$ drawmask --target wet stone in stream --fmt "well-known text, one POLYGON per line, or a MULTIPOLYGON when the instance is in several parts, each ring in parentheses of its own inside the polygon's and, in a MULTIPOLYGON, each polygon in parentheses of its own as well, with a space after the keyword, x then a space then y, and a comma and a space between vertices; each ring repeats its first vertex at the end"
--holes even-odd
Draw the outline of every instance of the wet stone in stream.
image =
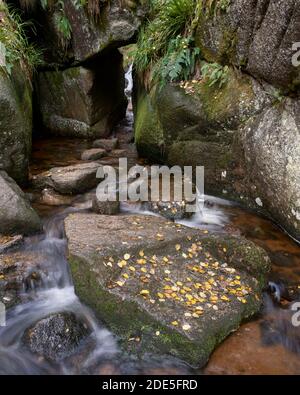
POLYGON ((100 159, 105 156, 107 155, 107 151, 104 149, 99 148, 95 148, 93 149, 86 150, 82 153, 81 158, 81 160, 86 161, 91 161, 100 159))
POLYGON ((80 343, 90 332, 86 323, 81 321, 72 313, 57 313, 43 319, 36 323, 31 328, 27 329, 23 337, 23 343, 29 348, 31 352, 39 354, 49 360, 58 361, 63 359, 73 353, 80 343))
POLYGON ((154 216, 103 216, 82 213, 69 215, 65 221, 66 236, 68 240, 69 258, 76 292, 82 300, 96 312, 99 317, 112 331, 118 335, 124 348, 139 355, 149 351, 161 354, 169 354, 179 358, 194 366, 202 366, 206 363, 211 352, 229 333, 237 329, 242 321, 259 311, 261 304, 261 292, 265 282, 264 278, 269 269, 269 262, 263 250, 244 239, 213 235, 209 235, 154 216))
POLYGON ((158 201, 156 202, 145 202, 142 204, 142 208, 147 211, 150 211, 154 213, 162 216, 169 220, 173 221, 191 217, 193 213, 187 211, 187 205, 185 201, 176 202, 174 201, 167 202, 163 201, 158 201))
POLYGON ((100 180, 95 177, 100 164, 96 162, 91 162, 89 163, 82 163, 75 165, 57 168, 53 168, 34 177, 32 181, 35 188, 52 188, 62 194, 73 194, 82 193, 96 187, 100 180))
POLYGON ((118 140, 117 138, 113 138, 111 139, 103 139, 95 140, 93 144, 93 147, 96 148, 101 148, 107 151, 111 151, 116 149, 118 145, 118 140))
POLYGON ((37 257, 32 254, 24 252, 13 251, 0 255, 0 302, 4 303, 7 309, 12 307, 24 300, 25 296, 24 291, 35 288, 39 284, 41 279, 38 270, 37 257))
POLYGON ((119 213, 120 211, 120 202, 118 201, 100 201, 96 195, 95 195, 93 199, 92 206, 93 211, 98 214, 105 215, 115 215, 119 213))

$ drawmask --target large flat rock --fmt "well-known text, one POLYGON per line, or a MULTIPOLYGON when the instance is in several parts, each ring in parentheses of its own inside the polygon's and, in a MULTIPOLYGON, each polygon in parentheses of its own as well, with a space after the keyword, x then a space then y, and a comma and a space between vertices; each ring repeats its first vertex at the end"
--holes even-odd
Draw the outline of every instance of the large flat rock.
POLYGON ((76 291, 80 298, 95 311, 100 319, 115 333, 119 336, 122 344, 126 349, 139 353, 150 351, 162 354, 170 354, 180 358, 194 366, 203 366, 216 346, 232 332, 238 328, 241 322, 259 311, 261 304, 261 292, 264 285, 264 277, 269 269, 269 260, 263 250, 245 239, 215 235, 182 226, 154 216, 105 216, 81 213, 70 215, 65 221, 65 227, 69 248, 69 260, 71 267, 76 291))
POLYGON ((38 188, 52 188, 56 191, 62 194, 71 194, 82 193, 95 187, 99 183, 99 179, 96 178, 97 170, 101 165, 96 162, 91 162, 89 163, 80 163, 76 165, 61 167, 56 167, 35 176, 32 181, 34 186, 38 188))

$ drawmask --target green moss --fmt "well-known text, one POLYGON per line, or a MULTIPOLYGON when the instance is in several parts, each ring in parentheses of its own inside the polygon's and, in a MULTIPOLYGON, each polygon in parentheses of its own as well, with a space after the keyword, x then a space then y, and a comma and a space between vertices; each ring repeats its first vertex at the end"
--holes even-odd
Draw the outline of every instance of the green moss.
MULTIPOLYGON (((133 301, 121 300, 120 297, 104 289, 83 261, 77 257, 70 257, 69 261, 71 268, 74 281, 76 285, 75 290, 80 299, 95 311, 100 320, 103 321, 108 328, 119 337, 122 347, 127 351, 142 354, 149 352, 155 352, 159 354, 169 354, 182 359, 193 366, 203 366, 207 361, 210 354, 213 350, 218 342, 213 335, 207 337, 207 342, 203 345, 203 340, 198 343, 191 341, 177 332, 158 322, 145 311, 140 309, 138 305, 133 301), (137 343, 128 340, 138 336, 142 340, 137 343), (160 331, 160 336, 155 336, 156 331, 160 331)), ((227 332, 222 339, 228 334, 227 332)))
POLYGON ((250 80, 246 77, 240 75, 232 69, 229 69, 227 83, 220 88, 217 86, 211 86, 207 83, 203 83, 195 85, 195 92, 201 101, 208 120, 209 121, 214 124, 221 125, 224 127, 235 127, 243 121, 247 119, 247 114, 251 111, 253 106, 254 94, 250 80), (239 104, 243 101, 243 107, 239 104))
POLYGON ((266 279, 266 275, 271 269, 271 264, 267 254, 264 250, 255 244, 248 241, 244 241, 238 238, 228 237, 223 238, 221 243, 215 237, 204 237, 201 244, 210 251, 212 255, 217 257, 221 260, 226 262, 234 267, 250 274, 258 280, 258 288, 262 289, 265 285, 266 279))
POLYGON ((164 311, 165 319, 161 320, 156 317, 154 311, 147 310, 147 304, 139 304, 135 297, 134 287, 118 291, 109 288, 110 281, 115 281, 120 274, 117 270, 109 271, 102 264, 98 254, 92 254, 87 258, 80 258, 76 256, 70 256, 69 260, 74 281, 76 292, 82 301, 92 308, 103 323, 114 333, 118 336, 122 348, 128 352, 134 352, 141 356, 145 353, 150 352, 164 355, 169 354, 179 358, 194 366, 203 366, 216 346, 226 338, 228 334, 237 329, 242 321, 249 318, 259 310, 261 303, 261 290, 265 283, 264 277, 270 268, 270 264, 265 252, 254 244, 240 238, 209 236, 204 236, 201 240, 204 251, 210 252, 213 257, 221 262, 227 262, 229 266, 235 267, 247 279, 247 283, 252 287, 253 293, 247 296, 247 303, 242 305, 238 302, 231 305, 232 315, 229 311, 223 315, 219 315, 218 320, 214 321, 208 315, 199 328, 198 336, 183 334, 166 324, 166 320, 171 319, 172 311, 164 311), (140 338, 138 342, 128 340, 140 338), (154 335, 157 331, 161 332, 159 336, 154 335))
POLYGON ((148 95, 144 95, 139 98, 137 105, 135 124, 135 140, 137 148, 141 156, 144 156, 152 159, 160 161, 164 156, 164 148, 165 142, 164 137, 164 133, 157 114, 157 110, 154 110, 151 104, 150 98, 148 95))

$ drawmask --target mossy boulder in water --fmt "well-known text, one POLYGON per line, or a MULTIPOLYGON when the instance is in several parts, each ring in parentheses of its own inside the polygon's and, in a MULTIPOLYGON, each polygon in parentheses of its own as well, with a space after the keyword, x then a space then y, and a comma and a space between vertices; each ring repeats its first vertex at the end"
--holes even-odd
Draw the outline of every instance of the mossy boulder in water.
POLYGON ((217 84, 212 86, 205 80, 187 82, 183 84, 168 84, 162 89, 155 85, 149 92, 141 79, 137 79, 134 97, 135 123, 135 138, 138 150, 141 156, 148 158, 152 161, 162 161, 170 165, 193 166, 205 166, 205 183, 208 193, 222 194, 223 190, 230 191, 237 180, 243 179, 244 175, 240 170, 240 162, 242 158, 242 152, 237 142, 238 128, 254 115, 259 114, 270 101, 268 95, 256 81, 252 78, 230 69, 227 76, 227 82, 221 87, 217 84))
MULTIPOLYGON (((210 144, 216 143, 225 151, 234 139, 234 132, 240 124, 261 111, 264 106, 268 101, 268 96, 255 80, 230 69, 228 73, 227 83, 220 88, 217 84, 210 87, 209 82, 204 80, 188 82, 184 84, 167 84, 162 90, 157 84, 149 91, 144 85, 142 79, 137 79, 134 97, 134 108, 136 117, 135 126, 135 137, 137 146, 140 154, 152 159, 167 159, 174 143, 185 141, 198 141, 210 144)), ((187 157, 182 155, 181 161, 192 160, 191 156, 187 157)))
POLYGON ((103 216, 82 213, 70 215, 65 221, 65 229, 68 241, 70 263, 76 291, 82 301, 94 309, 100 319, 119 337, 123 347, 128 350, 142 354, 148 352, 173 355, 195 366, 203 366, 216 346, 226 338, 230 333, 238 328, 241 322, 259 311, 261 303, 261 293, 265 282, 264 278, 269 269, 269 260, 263 250, 245 239, 210 235, 152 216, 103 216))
POLYGON ((163 161, 169 165, 192 166, 205 166, 205 192, 240 202, 248 207, 256 209, 270 217, 297 239, 300 240, 299 207, 300 197, 299 150, 299 98, 278 97, 275 88, 267 84, 260 84, 250 76, 230 70, 227 76, 227 82, 221 86, 217 84, 211 85, 205 79, 178 84, 169 84, 161 90, 154 86, 149 92, 141 80, 138 80, 135 94, 135 107, 136 116, 135 131, 137 147, 141 155, 153 161, 163 161))

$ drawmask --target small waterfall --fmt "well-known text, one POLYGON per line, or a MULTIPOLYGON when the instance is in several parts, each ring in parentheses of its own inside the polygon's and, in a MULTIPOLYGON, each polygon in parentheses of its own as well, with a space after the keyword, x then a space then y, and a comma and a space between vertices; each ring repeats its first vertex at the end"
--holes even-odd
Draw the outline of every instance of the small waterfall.
POLYGON ((133 79, 132 74, 133 68, 133 64, 131 64, 128 69, 125 75, 126 86, 125 89, 125 94, 129 101, 130 99, 131 101, 131 97, 133 88, 133 79))
MULTIPOLYGON (((73 313, 87 324, 91 331, 90 337, 94 343, 93 349, 86 358, 85 363, 86 368, 100 357, 113 357, 118 351, 114 337, 108 330, 99 326, 96 319, 91 311, 81 303, 75 293, 66 256, 67 250, 67 243, 64 236, 63 221, 70 212, 79 211, 73 208, 68 208, 61 213, 46 221, 44 225, 44 234, 27 239, 23 248, 39 257, 39 273, 41 277, 38 288, 26 290, 29 301, 20 305, 9 311, 5 327, 0 328, 0 374, 39 374, 52 372, 53 367, 45 361, 39 365, 39 359, 26 350, 22 344, 22 337, 26 329, 38 321, 54 313, 69 312, 73 313)), ((62 365, 54 371, 61 369, 60 373, 73 373, 66 370, 62 365)))
MULTIPOLYGON (((282 307, 275 304, 271 297, 267 293, 264 296, 264 311, 263 309, 264 318, 261 324, 262 341, 267 346, 272 346, 281 345, 293 353, 298 354, 300 353, 300 337, 299 326, 293 325, 293 316, 295 313, 292 308, 294 304, 291 304, 285 308, 282 307)), ((280 297, 280 286, 276 284, 271 283, 275 290, 275 292, 279 292, 275 297, 280 297)))

